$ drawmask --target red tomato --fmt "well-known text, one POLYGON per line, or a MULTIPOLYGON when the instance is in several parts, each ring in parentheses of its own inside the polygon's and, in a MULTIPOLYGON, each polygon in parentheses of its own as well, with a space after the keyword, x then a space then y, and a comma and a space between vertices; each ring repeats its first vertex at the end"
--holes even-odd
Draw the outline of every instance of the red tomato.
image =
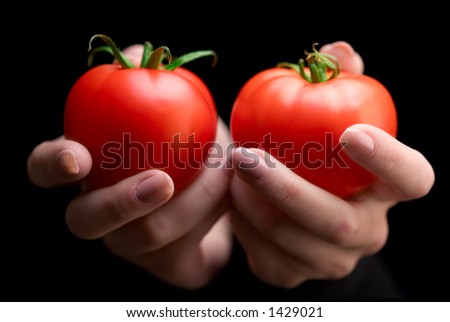
POLYGON ((311 83, 301 77, 299 73, 291 69, 277 67, 263 71, 251 78, 243 87, 236 98, 231 115, 230 124, 232 138, 239 146, 263 148, 299 175, 312 183, 341 197, 347 197, 359 191, 374 181, 376 177, 358 165, 347 156, 339 143, 339 138, 348 126, 358 123, 372 124, 395 136, 397 131, 397 118, 394 103, 390 94, 382 84, 369 76, 352 74, 341 72, 338 77, 324 82, 311 83))
POLYGON ((66 138, 80 142, 90 151, 93 161, 93 167, 85 182, 88 190, 108 186, 144 170, 154 168, 163 170, 171 176, 177 190, 183 189, 199 174, 210 147, 215 139, 217 123, 217 113, 213 99, 208 89, 201 79, 193 73, 180 67, 172 71, 161 69, 135 68, 126 68, 113 64, 105 64, 90 69, 78 79, 70 91, 66 102, 64 120, 64 129, 66 138))

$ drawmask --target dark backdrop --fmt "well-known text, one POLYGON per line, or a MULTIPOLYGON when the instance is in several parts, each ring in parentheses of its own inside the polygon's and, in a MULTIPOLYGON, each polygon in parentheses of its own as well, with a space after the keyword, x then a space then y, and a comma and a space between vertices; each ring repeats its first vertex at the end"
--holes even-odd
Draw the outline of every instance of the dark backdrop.
MULTIPOLYGON (((203 49, 215 49, 219 58, 217 66, 211 70, 208 57, 185 66, 204 79, 213 93, 220 115, 227 121, 235 97, 240 87, 252 75, 281 61, 296 62, 314 42, 323 44, 339 40, 348 41, 362 56, 366 65, 365 73, 381 81, 390 91, 396 103, 399 117, 399 139, 424 153, 435 168, 437 181, 430 194, 422 199, 397 205, 389 213, 390 235, 387 244, 380 254, 409 300, 449 300, 450 296, 447 220, 446 189, 449 177, 443 149, 447 142, 443 129, 443 103, 435 92, 423 86, 433 81, 437 65, 430 64, 430 40, 419 32, 422 27, 401 26, 374 30, 372 24, 363 20, 355 25, 335 24, 328 28, 316 28, 288 19, 276 23, 266 19, 256 19, 251 25, 231 16, 226 22, 213 19, 202 21, 200 17, 181 21, 166 16, 164 23, 151 18, 147 29, 120 31, 102 28, 83 30, 76 23, 70 26, 52 25, 46 28, 35 25, 24 35, 18 36, 3 49, 11 57, 3 62, 6 71, 10 72, 2 84, 5 101, 3 108, 3 174, 5 178, 0 238, 2 247, 0 300, 152 300, 203 299, 210 300, 237 299, 252 300, 263 299, 282 300, 284 292, 260 286, 244 268, 242 254, 236 254, 238 264, 230 266, 208 289, 191 294, 164 287, 144 272, 110 255, 99 241, 83 241, 71 235, 65 225, 64 214, 67 203, 78 191, 73 187, 51 190, 40 189, 30 184, 25 171, 26 160, 33 147, 43 140, 51 139, 61 134, 65 98, 72 84, 86 69, 88 41, 96 33, 108 34, 120 48, 149 40, 156 46, 167 45, 175 55, 203 49), (248 289, 234 293, 236 285, 229 280, 237 280, 248 289)), ((98 61, 108 62, 110 57, 99 55, 98 61)), ((380 24, 386 26, 383 18, 379 17, 380 24)))

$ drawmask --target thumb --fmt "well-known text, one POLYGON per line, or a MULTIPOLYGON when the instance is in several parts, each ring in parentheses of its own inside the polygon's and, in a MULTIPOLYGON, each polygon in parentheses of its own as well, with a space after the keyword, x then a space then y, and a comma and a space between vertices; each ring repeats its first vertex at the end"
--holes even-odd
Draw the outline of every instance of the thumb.
POLYGON ((351 73, 358 74, 362 74, 364 70, 364 64, 362 59, 360 55, 353 49, 351 45, 346 42, 342 41, 338 41, 333 43, 325 45, 320 49, 320 52, 329 54, 335 56, 338 60, 341 65, 341 69, 351 73))
MULTIPOLYGON (((139 44, 135 44, 125 48, 122 52, 135 66, 139 66, 141 63, 144 48, 143 45, 139 44)), ((113 63, 116 64, 118 63, 116 59, 114 59, 113 63)))

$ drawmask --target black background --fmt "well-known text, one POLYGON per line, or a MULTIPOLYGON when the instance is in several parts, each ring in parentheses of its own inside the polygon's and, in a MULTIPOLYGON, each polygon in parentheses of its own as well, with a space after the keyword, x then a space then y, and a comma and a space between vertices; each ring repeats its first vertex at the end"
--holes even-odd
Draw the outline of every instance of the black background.
MULTIPOLYGON (((76 187, 47 190, 33 186, 27 179, 26 160, 33 147, 44 140, 55 138, 61 134, 65 98, 72 84, 87 68, 86 63, 88 43, 91 36, 98 33, 109 35, 120 48, 149 40, 156 46, 167 45, 174 55, 205 49, 215 50, 219 58, 217 66, 211 70, 208 57, 185 66, 201 76, 211 89, 221 116, 227 121, 235 97, 240 87, 252 75, 281 61, 296 62, 314 42, 324 44, 338 40, 348 41, 362 56, 366 65, 365 73, 379 80, 389 89, 397 106, 399 119, 399 140, 421 151, 433 165, 436 173, 436 182, 430 194, 421 199, 396 205, 389 213, 390 233, 387 244, 380 254, 404 291, 407 300, 450 300, 448 240, 446 190, 449 178, 444 148, 448 145, 448 135, 444 133, 445 120, 443 111, 449 103, 441 100, 436 79, 440 64, 433 61, 438 55, 432 53, 433 42, 428 31, 436 28, 414 19, 400 25, 393 17, 378 16, 373 20, 347 18, 335 21, 323 12, 322 21, 304 22, 299 11, 285 9, 273 12, 281 19, 272 20, 270 15, 260 16, 256 13, 251 16, 223 13, 227 19, 215 19, 208 15, 186 16, 180 20, 167 14, 161 19, 149 14, 147 26, 126 30, 99 28, 85 28, 84 18, 73 24, 32 25, 25 34, 16 34, 4 41, 9 59, 2 61, 8 76, 4 79, 3 131, 4 135, 2 164, 4 181, 2 220, 0 221, 2 250, 0 300, 176 300, 181 299, 234 300, 283 299, 283 292, 259 285, 248 272, 238 266, 244 264, 241 255, 208 289, 192 293, 165 287, 146 273, 110 255, 99 241, 85 241, 72 236, 65 225, 64 214, 67 203, 77 192, 76 187), (325 27, 323 19, 331 23, 325 27)), ((109 62, 111 57, 99 55, 97 62, 109 62)))

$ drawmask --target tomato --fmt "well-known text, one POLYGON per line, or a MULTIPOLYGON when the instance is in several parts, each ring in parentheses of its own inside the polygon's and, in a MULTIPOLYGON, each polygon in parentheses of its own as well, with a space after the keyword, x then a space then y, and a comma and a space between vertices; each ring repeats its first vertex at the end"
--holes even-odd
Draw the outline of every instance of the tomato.
POLYGON ((313 69, 302 66, 291 69, 276 67, 265 70, 253 76, 241 89, 237 96, 231 113, 230 128, 233 141, 239 146, 260 148, 267 151, 304 179, 340 197, 347 197, 356 193, 366 187, 376 179, 374 175, 361 167, 349 158, 342 149, 338 139, 346 128, 357 123, 367 123, 378 127, 395 137, 397 133, 397 115, 393 99, 387 89, 378 81, 366 75, 354 74, 339 71, 337 62, 332 62, 328 56, 323 57, 315 50, 313 59, 309 56, 308 62, 318 65, 325 61, 328 67, 335 67, 333 77, 329 78, 330 73, 329 68, 320 67, 322 82, 310 82, 304 75, 313 69))
MULTIPOLYGON (((85 146, 91 154, 93 162, 92 168, 84 183, 89 190, 112 185, 125 178, 147 169, 161 169, 172 177, 176 190, 180 190, 187 186, 199 174, 210 147, 215 139, 218 118, 213 98, 205 83, 194 73, 181 67, 171 70, 164 69, 160 63, 161 57, 155 57, 157 68, 127 68, 118 64, 104 64, 91 68, 78 79, 70 90, 66 101, 64 119, 64 129, 65 137, 79 142, 85 146)), ((118 56, 117 48, 113 48, 118 56)), ((162 54, 161 50, 155 52, 162 54)))

